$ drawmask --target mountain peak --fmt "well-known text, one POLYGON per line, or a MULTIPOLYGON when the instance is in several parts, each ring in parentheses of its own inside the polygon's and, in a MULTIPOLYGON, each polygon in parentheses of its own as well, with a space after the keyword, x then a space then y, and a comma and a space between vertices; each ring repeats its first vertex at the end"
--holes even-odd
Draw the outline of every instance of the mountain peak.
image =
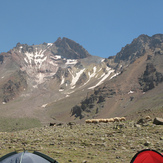
POLYGON ((141 35, 137 38, 134 39, 131 43, 126 45, 126 46, 122 48, 120 52, 115 56, 115 60, 113 60, 117 63, 119 63, 121 61, 129 61, 130 63, 134 61, 135 61, 135 59, 140 57, 140 56, 144 55, 144 54, 149 48, 152 49, 157 48, 155 47, 160 47, 162 42, 163 42, 163 34, 160 34, 154 35, 151 37, 147 35, 143 34, 141 35))
POLYGON ((60 36, 55 43, 54 43, 57 48, 57 50, 56 52, 56 48, 52 48, 52 52, 57 55, 61 55, 66 58, 69 59, 75 59, 88 58, 86 57, 91 56, 88 52, 88 51, 84 49, 81 45, 72 40, 65 37, 62 38, 62 40, 60 36))
POLYGON ((48 46, 48 51, 52 53, 53 55, 62 56, 63 58, 70 59, 79 59, 86 58, 90 56, 91 56, 88 52, 88 51, 83 48, 79 43, 77 43, 74 41, 65 37, 61 38, 60 36, 54 43, 45 43, 38 45, 34 45, 22 44, 19 42, 15 45, 17 46, 10 50, 14 50, 25 53, 26 52, 30 52, 28 53, 34 52, 38 50, 45 50, 48 46))

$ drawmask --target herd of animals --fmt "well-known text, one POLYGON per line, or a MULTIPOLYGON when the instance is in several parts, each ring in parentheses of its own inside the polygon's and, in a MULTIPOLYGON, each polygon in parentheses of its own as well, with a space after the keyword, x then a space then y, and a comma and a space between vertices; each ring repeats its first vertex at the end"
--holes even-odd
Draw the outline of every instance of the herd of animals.
POLYGON ((84 121, 87 123, 102 123, 100 122, 104 123, 113 122, 117 122, 126 121, 126 118, 124 117, 113 117, 115 118, 103 119, 88 119, 84 121))
MULTIPOLYGON (((103 123, 116 122, 126 121, 126 118, 124 117, 113 117, 115 118, 103 119, 86 119, 85 122, 88 123, 101 123, 102 122, 103 123)), ((144 119, 144 120, 149 121, 151 121, 152 120, 150 116, 146 116, 144 119)))
MULTIPOLYGON (((87 123, 95 123, 93 124, 100 123, 104 123, 115 122, 119 122, 126 121, 126 118, 124 117, 113 117, 115 118, 110 118, 104 119, 100 118, 102 119, 87 119, 86 118, 85 123, 89 124, 87 123)), ((50 123, 49 127, 50 126, 59 126, 63 124, 61 123, 57 123, 59 124, 55 123, 50 123)), ((147 116, 143 119, 146 121, 150 121, 153 119, 149 116, 147 116)), ((70 126, 74 124, 73 122, 69 122, 68 125, 70 125, 70 126)))

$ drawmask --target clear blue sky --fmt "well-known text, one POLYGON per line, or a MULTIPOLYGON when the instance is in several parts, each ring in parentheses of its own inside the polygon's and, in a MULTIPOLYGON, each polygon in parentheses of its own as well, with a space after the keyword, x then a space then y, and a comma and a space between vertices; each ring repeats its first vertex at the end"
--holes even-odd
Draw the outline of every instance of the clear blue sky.
POLYGON ((132 40, 142 34, 146 34, 150 36, 159 33, 163 33, 163 0, 0 0, 0 52, 6 52, 15 47, 18 42, 23 44, 27 43, 29 45, 35 44, 40 44, 44 42, 51 43, 56 41, 58 37, 66 37, 75 41, 84 47, 90 54, 106 58, 107 57, 115 55, 127 44, 131 43, 132 40))

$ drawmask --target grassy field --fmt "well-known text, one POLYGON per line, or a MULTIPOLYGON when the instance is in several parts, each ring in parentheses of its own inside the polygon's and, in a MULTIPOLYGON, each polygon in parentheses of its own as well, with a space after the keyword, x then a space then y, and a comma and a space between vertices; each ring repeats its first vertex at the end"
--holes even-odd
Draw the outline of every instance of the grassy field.
POLYGON ((14 131, 23 130, 36 127, 41 127, 41 124, 39 120, 31 118, 14 118, 0 117, 0 132, 9 132, 14 131))
MULTIPOLYGON (((6 154, 15 150, 23 151, 23 148, 34 151, 34 150, 39 151, 50 156, 55 159, 61 163, 66 163, 70 162, 79 163, 115 163, 130 162, 132 158, 138 151, 149 148, 156 150, 161 153, 163 150, 163 126, 159 125, 154 125, 151 121, 142 125, 135 125, 135 121, 128 121, 124 122, 115 123, 83 124, 76 124, 72 125, 64 124, 60 126, 51 126, 39 127, 26 130, 15 131, 9 132, 0 132, 0 157, 6 154)), ((19 123, 19 119, 17 122, 15 121, 14 123, 19 123)), ((37 123, 34 120, 35 126, 37 123)))

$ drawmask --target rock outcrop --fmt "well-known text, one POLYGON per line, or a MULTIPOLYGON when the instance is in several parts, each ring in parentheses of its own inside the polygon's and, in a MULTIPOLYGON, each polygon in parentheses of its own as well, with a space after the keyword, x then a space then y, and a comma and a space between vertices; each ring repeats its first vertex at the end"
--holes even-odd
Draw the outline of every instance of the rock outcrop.
POLYGON ((163 125, 163 118, 156 117, 153 122, 153 124, 159 125, 163 125))
POLYGON ((156 86, 163 81, 163 74, 157 71, 153 64, 152 63, 148 63, 146 67, 146 71, 145 69, 144 73, 140 79, 139 77, 139 83, 141 86, 143 91, 145 92, 152 89, 156 86))

